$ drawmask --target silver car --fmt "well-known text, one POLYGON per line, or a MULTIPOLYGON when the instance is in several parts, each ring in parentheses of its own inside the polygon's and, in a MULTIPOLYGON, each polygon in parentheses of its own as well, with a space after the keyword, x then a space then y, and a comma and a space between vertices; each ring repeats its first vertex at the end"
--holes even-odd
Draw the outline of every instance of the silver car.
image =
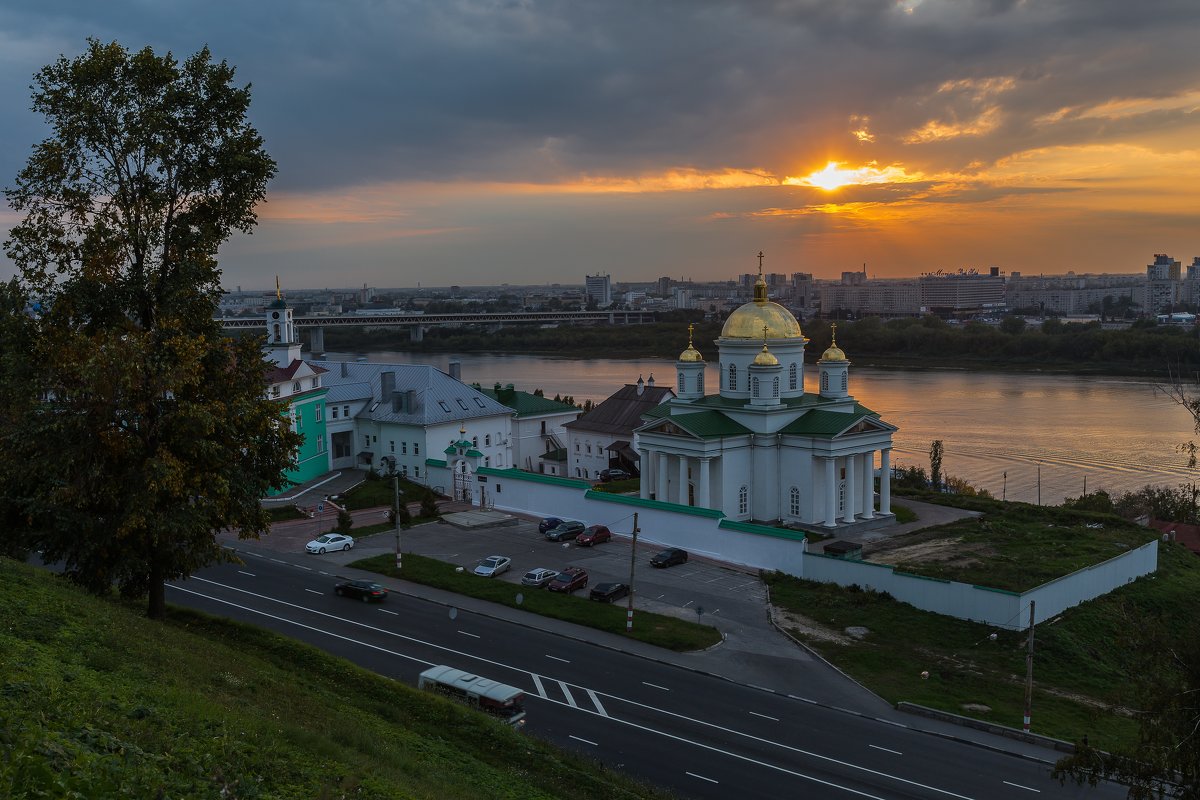
POLYGON ((329 551, 347 551, 353 548, 355 542, 352 537, 336 533, 331 533, 320 536, 316 539, 306 544, 305 548, 308 553, 317 554, 323 554, 329 551))
POLYGON ((483 577, 495 577, 508 570, 511 564, 511 559, 503 556, 493 555, 482 560, 474 570, 475 575, 483 577))
POLYGON ((546 568, 535 568, 524 575, 521 580, 522 585, 539 588, 544 587, 558 575, 557 571, 546 568))

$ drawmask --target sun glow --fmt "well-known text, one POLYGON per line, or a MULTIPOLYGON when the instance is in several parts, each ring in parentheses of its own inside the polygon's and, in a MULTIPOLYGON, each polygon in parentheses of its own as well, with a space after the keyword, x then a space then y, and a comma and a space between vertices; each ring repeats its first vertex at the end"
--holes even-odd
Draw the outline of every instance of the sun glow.
POLYGON ((832 191, 845 186, 890 183, 906 183, 923 179, 919 174, 909 174, 903 167, 892 165, 880 169, 874 161, 857 168, 847 168, 839 161, 829 161, 823 169, 802 177, 786 177, 782 185, 815 187, 828 191, 832 191))

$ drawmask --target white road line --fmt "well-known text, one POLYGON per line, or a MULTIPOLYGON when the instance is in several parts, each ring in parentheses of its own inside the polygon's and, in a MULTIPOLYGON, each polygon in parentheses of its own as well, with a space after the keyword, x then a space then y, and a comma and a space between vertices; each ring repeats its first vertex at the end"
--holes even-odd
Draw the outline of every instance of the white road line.
POLYGON ((1037 793, 1041 793, 1041 790, 1025 786, 1007 781, 1003 781, 1003 783, 1014 787, 1037 793))
POLYGON ((594 704, 598 712, 603 716, 607 717, 608 714, 595 692, 590 689, 585 689, 586 692, 594 704))
POLYGON ((324 576, 329 576, 327 575, 331 574, 324 571, 319 571, 319 575, 320 574, 324 576))
POLYGON ((544 699, 547 697, 544 687, 538 675, 534 673, 530 673, 536 688, 538 696, 544 699))
POLYGON ((666 595, 664 594, 660 594, 654 599, 660 599, 666 595))
MULTIPOLYGON (((494 666, 529 674, 540 688, 540 682, 535 674, 509 664, 335 615, 319 611, 242 588, 199 577, 191 577, 190 581, 204 583, 330 619, 342 624, 351 625, 494 666)), ((783 749, 847 767, 962 800, 974 800, 969 797, 805 750, 628 699, 601 692, 605 697, 783 749)), ((874 800, 883 798, 769 763, 616 717, 608 716, 609 720, 670 739, 728 756, 749 763, 874 800)), ((169 588, 322 634, 427 666, 433 667, 436 663, 247 606, 172 584, 166 584, 169 588)), ((566 704, 548 697, 540 690, 539 698, 560 705, 566 704)), ((585 708, 577 707, 583 713, 599 714, 585 708)))
POLYGON ((480 639, 478 638, 482 638, 478 635, 461 630, 458 630, 458 633, 465 635, 470 637, 480 639))
POLYGON ((548 654, 546 654, 546 657, 551 659, 565 663, 569 663, 571 662, 567 659, 548 654))
POLYGON ((670 691, 670 689, 666 687, 647 682, 642 681, 643 685, 658 689, 665 691, 670 691))
POLYGON ((308 571, 312 571, 312 568, 306 566, 294 564, 292 566, 308 571))
POLYGON ((774 717, 763 714, 757 712, 749 711, 748 713, 759 717, 774 721, 780 721, 779 719, 774 717))
POLYGON ((710 616, 713 615, 719 614, 720 610, 719 608, 715 609, 715 610, 708 612, 710 616))
POLYGON ((718 781, 699 774, 693 773, 689 771, 685 771, 686 775, 699 779, 715 784, 719 783, 718 781))
POLYGON ((689 601, 682 606, 685 608, 686 608, 691 605, 694 601, 690 601, 692 600, 689 601))
POLYGON ((896 751, 891 749, 879 746, 872 744, 867 745, 871 748, 898 755, 904 755, 900 751, 896 751))
POLYGON ((909 726, 898 722, 881 718, 873 718, 877 721, 898 727, 908 729, 909 726))
POLYGON ((790 699, 801 701, 814 705, 818 703, 814 700, 790 694, 786 695, 790 699))
MULTIPOLYGON (((259 553, 254 552, 250 551, 243 551, 245 555, 247 555, 258 558, 266 558, 266 556, 259 553)), ((226 548, 233 550, 234 552, 238 552, 233 548, 226 548)))
POLYGON ((395 616, 399 616, 398 612, 391 611, 386 609, 380 608, 379 611, 383 613, 395 616))
POLYGON ((325 594, 324 593, 320 591, 311 589, 306 587, 305 591, 316 594, 321 595, 325 594))
POLYGON ((286 564, 288 563, 284 561, 279 559, 274 558, 270 558, 270 560, 276 563, 282 564, 286 564))
POLYGON ((570 691, 568 685, 564 682, 558 681, 560 687, 568 704, 573 708, 579 708, 570 691))
POLYGON ((237 570, 238 573, 252 577, 256 577, 256 574, 249 572, 241 570, 237 570))
POLYGON ((582 742, 586 744, 594 746, 598 746, 598 743, 569 734, 569 738, 582 742))

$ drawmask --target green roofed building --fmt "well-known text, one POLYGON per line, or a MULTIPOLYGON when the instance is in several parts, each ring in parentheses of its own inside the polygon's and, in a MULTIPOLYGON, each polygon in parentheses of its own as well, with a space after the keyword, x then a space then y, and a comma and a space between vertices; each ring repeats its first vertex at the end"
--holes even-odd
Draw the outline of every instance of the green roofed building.
POLYGON ((511 436, 512 465, 526 471, 561 476, 566 474, 566 432, 564 426, 578 417, 581 412, 576 406, 552 400, 540 395, 518 390, 511 384, 503 385, 496 383, 493 388, 484 388, 475 383, 473 388, 515 412, 511 436))
POLYGON ((786 308, 769 301, 760 268, 753 299, 730 314, 716 343, 719 361, 717 393, 705 392, 705 360, 691 340, 676 362, 676 395, 644 412, 636 434, 636 447, 641 459, 641 497, 720 511, 732 520, 777 523, 833 529, 890 515, 890 454, 894 427, 855 400, 849 391, 849 359, 834 341, 818 361, 819 393, 804 392, 804 337, 798 322, 786 308), (876 453, 879 458, 878 509, 875 500, 876 453))

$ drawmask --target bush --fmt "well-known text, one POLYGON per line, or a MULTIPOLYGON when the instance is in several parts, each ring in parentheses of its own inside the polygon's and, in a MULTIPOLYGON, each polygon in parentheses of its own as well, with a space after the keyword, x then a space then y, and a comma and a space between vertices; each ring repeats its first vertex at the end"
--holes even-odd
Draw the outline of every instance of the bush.
POLYGON ((425 493, 421 501, 421 517, 434 518, 438 516, 436 497, 432 491, 425 493))
POLYGON ((337 517, 336 529, 344 533, 349 533, 353 526, 353 520, 352 515, 348 508, 343 507, 339 511, 337 517))

